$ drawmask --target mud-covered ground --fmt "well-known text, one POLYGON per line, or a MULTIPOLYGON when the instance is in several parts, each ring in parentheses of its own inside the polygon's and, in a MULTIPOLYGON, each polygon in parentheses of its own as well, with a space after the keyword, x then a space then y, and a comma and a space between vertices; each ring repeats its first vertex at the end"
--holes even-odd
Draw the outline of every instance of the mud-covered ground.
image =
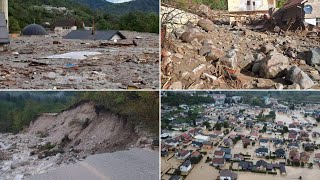
POLYGON ((129 44, 134 40, 138 46, 128 46, 100 45, 106 41, 76 40, 67 40, 60 36, 53 34, 46 36, 21 37, 11 38, 11 44, 5 47, 3 52, 0 51, 0 88, 5 89, 125 89, 129 88, 148 89, 155 89, 159 87, 159 35, 157 34, 130 32, 124 31, 123 34, 128 38, 117 42, 123 44, 129 44), (97 54, 74 59, 68 58, 48 58, 48 56, 64 54, 71 52, 87 52, 97 54))

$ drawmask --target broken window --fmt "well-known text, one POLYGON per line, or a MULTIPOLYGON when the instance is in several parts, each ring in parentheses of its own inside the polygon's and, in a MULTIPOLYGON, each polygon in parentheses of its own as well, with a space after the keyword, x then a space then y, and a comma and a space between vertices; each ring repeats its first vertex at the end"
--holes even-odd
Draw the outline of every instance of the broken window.
POLYGON ((253 2, 253 6, 255 6, 255 2, 253 2))
POLYGON ((251 1, 247 1, 247 6, 250 6, 251 3, 249 2, 251 1))

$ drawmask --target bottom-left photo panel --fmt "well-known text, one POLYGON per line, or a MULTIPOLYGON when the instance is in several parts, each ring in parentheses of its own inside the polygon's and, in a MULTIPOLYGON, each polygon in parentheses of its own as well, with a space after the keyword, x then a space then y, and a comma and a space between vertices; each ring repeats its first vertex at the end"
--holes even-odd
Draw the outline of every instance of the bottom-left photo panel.
POLYGON ((100 91, 96 92, 74 91, 1 91, 0 96, 0 180, 7 180, 72 180, 159 180, 159 91, 100 91))

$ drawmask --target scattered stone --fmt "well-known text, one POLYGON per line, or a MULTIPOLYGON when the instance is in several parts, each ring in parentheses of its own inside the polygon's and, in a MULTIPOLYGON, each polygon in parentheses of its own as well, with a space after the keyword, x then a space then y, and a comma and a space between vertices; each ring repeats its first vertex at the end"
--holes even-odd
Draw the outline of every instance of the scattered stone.
POLYGON ((311 88, 314 84, 314 83, 310 77, 298 67, 296 66, 292 66, 288 72, 286 79, 293 83, 295 83, 299 85, 302 89, 307 89, 311 88))
POLYGON ((320 48, 318 47, 316 48, 314 48, 307 52, 307 56, 306 63, 311 66, 320 65, 320 48))
POLYGON ((286 89, 300 90, 301 89, 299 84, 293 83, 292 85, 288 85, 288 88, 286 89))
POLYGON ((169 87, 169 89, 174 90, 178 90, 184 88, 182 86, 182 82, 178 81, 178 82, 171 83, 173 84, 169 87))
POLYGON ((206 65, 205 64, 201 64, 194 69, 193 70, 192 72, 194 73, 196 77, 200 77, 202 74, 206 69, 206 65))
POLYGON ((276 89, 279 90, 283 90, 284 89, 284 85, 280 83, 276 83, 275 86, 276 89))
POLYGON ((269 53, 269 52, 274 50, 275 48, 273 44, 272 43, 268 43, 268 44, 263 45, 260 50, 262 52, 265 54, 269 53))
POLYGON ((211 20, 207 19, 202 19, 198 21, 197 25, 204 29, 206 31, 213 31, 214 29, 214 24, 211 20))
POLYGON ((50 72, 45 76, 49 79, 55 79, 56 77, 56 73, 54 72, 50 72))
POLYGON ((282 77, 286 75, 286 72, 289 66, 289 61, 287 57, 281 54, 276 51, 271 51, 266 58, 262 61, 259 72, 260 77, 273 79, 274 78, 282 77))

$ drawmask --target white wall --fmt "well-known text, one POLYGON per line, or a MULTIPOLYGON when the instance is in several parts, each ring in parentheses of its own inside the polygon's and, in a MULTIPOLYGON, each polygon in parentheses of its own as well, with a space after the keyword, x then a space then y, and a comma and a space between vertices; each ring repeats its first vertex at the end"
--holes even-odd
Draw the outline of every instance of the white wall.
POLYGON ((4 12, 5 13, 5 17, 7 21, 7 28, 9 23, 8 14, 8 0, 0 0, 0 12, 4 12))
POLYGON ((305 19, 305 22, 309 24, 316 25, 316 19, 305 19))

